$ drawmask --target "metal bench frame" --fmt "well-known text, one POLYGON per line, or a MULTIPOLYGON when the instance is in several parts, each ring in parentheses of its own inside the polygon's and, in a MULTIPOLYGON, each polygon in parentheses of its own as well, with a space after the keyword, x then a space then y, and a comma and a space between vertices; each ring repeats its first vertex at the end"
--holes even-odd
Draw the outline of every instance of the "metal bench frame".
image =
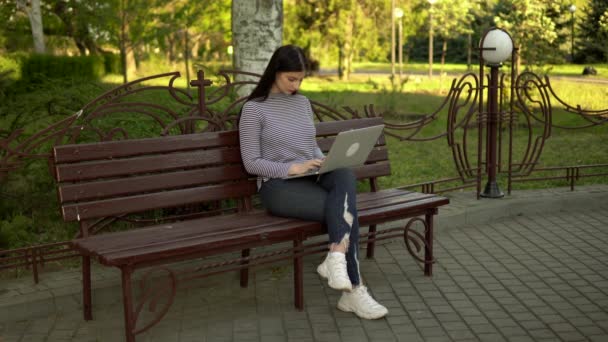
MULTIPOLYGON (((245 172, 241 162, 237 130, 151 138, 56 146, 53 151, 59 198, 64 221, 79 221, 81 235, 71 243, 82 255, 83 307, 85 320, 92 320, 90 260, 94 258, 104 265, 117 267, 121 270, 126 337, 127 342, 135 341, 135 336, 149 329, 161 320, 170 308, 178 288, 186 287, 192 280, 223 272, 240 270, 241 286, 248 286, 248 267, 289 259, 294 262, 294 305, 303 310, 303 256, 327 251, 327 243, 304 243, 308 238, 326 233, 325 227, 317 222, 275 217, 253 207, 252 200, 257 191, 255 178, 245 172), (203 201, 220 210, 186 216, 174 222, 155 224, 153 219, 143 228, 100 234, 94 234, 101 227, 133 214, 154 210, 200 206, 203 201), (241 256, 227 261, 204 264, 178 273, 165 265, 173 262, 229 253, 239 251, 241 256), (251 256, 251 249, 271 245, 293 241, 293 246, 251 256), (133 273, 139 268, 147 268, 141 277, 137 303, 133 297, 133 273), (154 316, 149 322, 139 322, 146 302, 153 308, 154 316), (213 205, 226 200, 236 201, 236 205, 223 215, 221 206, 213 205)), ((368 179, 371 191, 358 194, 359 225, 369 227, 369 232, 361 235, 361 243, 367 243, 367 257, 373 257, 375 240, 403 237, 408 250, 423 265, 425 275, 432 276, 433 252, 433 217, 441 206, 450 202, 444 197, 396 189, 378 190, 377 177, 391 174, 384 134, 365 164, 354 169, 358 179, 368 179), (410 218, 404 227, 376 231, 377 224, 410 218)), ((343 130, 379 124, 382 118, 366 118, 320 123, 316 125, 319 145, 326 152, 337 133, 343 130)))

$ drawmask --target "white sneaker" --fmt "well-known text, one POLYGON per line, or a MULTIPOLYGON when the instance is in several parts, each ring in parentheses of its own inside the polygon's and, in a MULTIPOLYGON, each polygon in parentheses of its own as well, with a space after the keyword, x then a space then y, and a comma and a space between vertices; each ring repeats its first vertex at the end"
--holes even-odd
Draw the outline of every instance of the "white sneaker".
POLYGON ((341 310, 347 312, 353 312, 358 316, 365 319, 378 319, 383 317, 388 314, 387 308, 383 306, 373 299, 368 292, 366 287, 361 285, 356 287, 350 292, 343 292, 342 296, 339 301, 337 307, 341 310))
POLYGON ((346 265, 345 253, 336 252, 329 252, 324 262, 317 267, 317 273, 322 277, 328 279, 328 285, 332 288, 337 290, 348 291, 352 290, 352 284, 348 276, 346 265))

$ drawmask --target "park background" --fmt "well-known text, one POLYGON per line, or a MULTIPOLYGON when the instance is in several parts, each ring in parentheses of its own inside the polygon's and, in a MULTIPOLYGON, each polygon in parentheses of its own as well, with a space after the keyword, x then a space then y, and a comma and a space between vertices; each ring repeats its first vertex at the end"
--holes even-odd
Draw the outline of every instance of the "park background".
MULTIPOLYGON (((171 71, 180 71, 183 76, 176 85, 186 88, 188 79, 199 69, 211 76, 223 68, 238 67, 234 56, 240 52, 233 36, 239 28, 238 6, 248 2, 279 10, 280 42, 302 45, 311 61, 312 74, 305 80, 302 91, 310 98, 337 108, 348 106, 358 110, 369 103, 390 122, 410 122, 435 111, 447 94, 452 79, 470 71, 477 72, 479 58, 475 47, 484 31, 497 25, 510 33, 521 57, 519 67, 507 61, 501 71, 508 74, 513 67, 551 77, 553 87, 563 100, 588 110, 608 109, 608 4, 605 0, 549 1, 534 0, 456 1, 357 0, 175 1, 113 0, 99 1, 57 0, 41 1, 0 0, 0 142, 19 128, 26 137, 73 114, 105 91, 138 78, 171 71), (392 38, 393 5, 404 13, 396 22, 402 40, 392 38), (391 46, 397 57, 402 52, 402 66, 392 62, 391 46), (433 78, 429 74, 429 54, 433 51, 433 78), (590 65, 597 75, 582 75, 583 69, 590 65), (433 26, 434 45, 428 44, 433 26)), ((32 159, 0 179, 0 250, 71 239, 77 227, 62 223, 56 200, 54 184, 45 161, 32 159)), ((382 183, 384 187, 411 184, 454 175, 454 165, 444 140, 413 144, 392 139, 389 143, 394 176, 382 183)), ((540 159, 543 166, 553 166, 606 163, 608 159, 606 124, 582 130, 555 129, 540 159)), ((141 117, 121 117, 118 122, 135 136, 149 136, 149 126, 141 117)), ((555 124, 574 127, 586 122, 583 118, 555 109, 555 124)), ((422 138, 445 132, 446 118, 442 116, 422 131, 422 138)), ((565 185, 562 180, 519 183, 517 188, 542 188, 565 185)), ((608 182, 605 176, 582 180, 580 184, 608 182)))

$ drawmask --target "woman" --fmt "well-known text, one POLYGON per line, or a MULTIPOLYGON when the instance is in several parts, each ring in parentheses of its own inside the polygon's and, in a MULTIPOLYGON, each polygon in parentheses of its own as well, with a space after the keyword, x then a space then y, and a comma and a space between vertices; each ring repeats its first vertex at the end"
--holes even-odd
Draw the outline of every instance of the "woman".
POLYGON ((358 254, 359 227, 356 209, 356 178, 350 169, 339 169, 322 175, 285 180, 286 176, 302 174, 321 165, 324 157, 316 142, 316 135, 311 104, 307 98, 297 92, 306 73, 306 64, 303 52, 299 47, 287 45, 281 47, 274 52, 258 84, 243 106, 239 123, 241 152, 244 165, 248 172, 258 176, 258 186, 263 206, 274 215, 320 221, 327 225, 330 244, 327 258, 316 268, 319 275, 328 279, 329 287, 344 291, 337 307, 341 310, 354 313, 362 318, 373 319, 384 317, 389 311, 373 299, 362 284, 359 271, 358 254))

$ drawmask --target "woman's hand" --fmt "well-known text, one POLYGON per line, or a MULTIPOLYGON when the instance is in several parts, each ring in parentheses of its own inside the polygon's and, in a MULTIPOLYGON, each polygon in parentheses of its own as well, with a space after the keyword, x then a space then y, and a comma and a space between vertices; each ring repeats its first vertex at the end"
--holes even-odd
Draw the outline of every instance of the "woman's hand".
POLYGON ((292 164, 289 169, 288 171, 288 175, 296 175, 304 173, 312 169, 318 168, 322 165, 323 159, 311 159, 313 160, 309 160, 302 163, 292 164))

